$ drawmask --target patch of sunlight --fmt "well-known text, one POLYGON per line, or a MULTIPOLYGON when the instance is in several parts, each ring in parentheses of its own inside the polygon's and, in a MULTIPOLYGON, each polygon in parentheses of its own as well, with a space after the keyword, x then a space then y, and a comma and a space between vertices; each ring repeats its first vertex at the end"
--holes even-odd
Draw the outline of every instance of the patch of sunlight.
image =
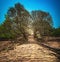
POLYGON ((33 35, 34 33, 32 29, 28 29, 29 34, 33 35))

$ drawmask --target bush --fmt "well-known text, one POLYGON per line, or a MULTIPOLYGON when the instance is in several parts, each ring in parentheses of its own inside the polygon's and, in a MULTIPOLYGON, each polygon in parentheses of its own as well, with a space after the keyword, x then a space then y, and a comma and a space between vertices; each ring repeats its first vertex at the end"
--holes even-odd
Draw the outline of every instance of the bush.
POLYGON ((56 29, 52 29, 51 36, 60 37, 60 28, 54 28, 56 29))

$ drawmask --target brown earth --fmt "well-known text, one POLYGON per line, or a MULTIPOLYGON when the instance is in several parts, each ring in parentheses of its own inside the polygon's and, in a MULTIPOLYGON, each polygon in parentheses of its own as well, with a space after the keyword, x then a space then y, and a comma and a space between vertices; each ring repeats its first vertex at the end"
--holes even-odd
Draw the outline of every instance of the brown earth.
MULTIPOLYGON (((56 53, 50 50, 42 45, 37 44, 37 42, 34 38, 33 36, 29 36, 28 39, 28 43, 20 45, 16 44, 15 45, 13 50, 5 51, 1 51, 0 54, 0 62, 59 62, 60 60, 57 59, 56 54, 56 53)), ((3 48, 5 47, 1 47, 7 45, 8 45, 9 47, 10 43, 6 41, 6 44, 5 42, 3 43, 2 41, 2 45, 0 42, 0 47, 3 48), (4 43, 5 43, 5 44, 4 45, 4 43)), ((48 43, 48 45, 49 45, 49 44, 48 43)), ((12 46, 12 45, 11 44, 11 46, 12 46)), ((50 44, 50 46, 51 46, 51 45, 50 44)))
POLYGON ((60 48, 60 37, 49 37, 45 43, 46 44, 52 47, 56 48, 60 48))

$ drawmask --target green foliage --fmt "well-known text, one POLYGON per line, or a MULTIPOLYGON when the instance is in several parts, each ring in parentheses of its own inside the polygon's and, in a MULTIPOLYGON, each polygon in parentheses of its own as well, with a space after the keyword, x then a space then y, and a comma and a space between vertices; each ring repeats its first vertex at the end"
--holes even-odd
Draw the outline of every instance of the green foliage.
MULTIPOLYGON (((11 29, 7 27, 10 25, 4 26, 6 25, 0 25, 0 40, 5 40, 6 39, 7 40, 12 39, 16 37, 16 32, 15 34, 13 30, 8 30, 11 29), (7 28, 9 29, 6 29, 7 28)), ((7 23, 7 22, 6 21, 6 23, 7 23)))
POLYGON ((48 13, 43 11, 37 10, 39 11, 32 11, 32 17, 33 21, 32 25, 36 34, 37 31, 40 31, 38 32, 42 35, 49 35, 50 30, 53 24, 51 15, 48 13))
POLYGON ((60 28, 54 28, 52 29, 51 30, 51 36, 60 37, 60 28))
POLYGON ((4 23, 0 25, 0 39, 14 39, 14 38, 17 38, 18 36, 23 36, 23 38, 27 39, 26 33, 27 33, 27 30, 26 29, 28 29, 29 26, 31 26, 33 28, 34 32, 36 34, 37 31, 39 31, 39 34, 44 35, 44 34, 51 35, 51 36, 60 36, 60 28, 57 28, 57 29, 51 29, 52 28, 53 22, 52 22, 52 18, 51 15, 48 13, 47 12, 44 12, 39 10, 39 11, 32 11, 31 16, 28 11, 23 7, 23 5, 20 4, 20 3, 15 4, 14 7, 9 8, 9 10, 7 12, 4 23), (30 23, 31 22, 31 23, 30 23), (32 25, 32 26, 31 25, 32 25))
POLYGON ((9 8, 9 10, 7 12, 4 23, 0 26, 0 39, 13 39, 19 37, 17 36, 21 36, 21 33, 25 39, 26 37, 25 33, 26 34, 25 32, 28 25, 28 17, 30 16, 27 10, 25 10, 25 8, 19 3, 18 3, 14 5, 14 7, 9 8))

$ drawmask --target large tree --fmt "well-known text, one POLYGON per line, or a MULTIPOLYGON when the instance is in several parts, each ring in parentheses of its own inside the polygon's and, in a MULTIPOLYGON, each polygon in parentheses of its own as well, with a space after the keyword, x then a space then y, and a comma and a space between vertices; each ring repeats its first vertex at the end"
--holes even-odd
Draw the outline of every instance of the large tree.
POLYGON ((18 3, 16 4, 15 5, 15 6, 10 8, 7 13, 7 14, 11 20, 12 24, 12 29, 14 29, 17 34, 19 32, 16 32, 17 30, 21 32, 24 38, 27 39, 26 36, 26 29, 28 25, 29 20, 28 22, 29 15, 30 16, 28 12, 24 7, 22 7, 24 6, 19 3, 18 3))
POLYGON ((48 13, 43 11, 37 10, 39 11, 32 11, 31 15, 33 20, 33 25, 32 23, 35 33, 37 32, 35 31, 40 31, 38 32, 42 35, 46 35, 44 34, 49 35, 50 28, 51 28, 53 24, 51 15, 48 13))

